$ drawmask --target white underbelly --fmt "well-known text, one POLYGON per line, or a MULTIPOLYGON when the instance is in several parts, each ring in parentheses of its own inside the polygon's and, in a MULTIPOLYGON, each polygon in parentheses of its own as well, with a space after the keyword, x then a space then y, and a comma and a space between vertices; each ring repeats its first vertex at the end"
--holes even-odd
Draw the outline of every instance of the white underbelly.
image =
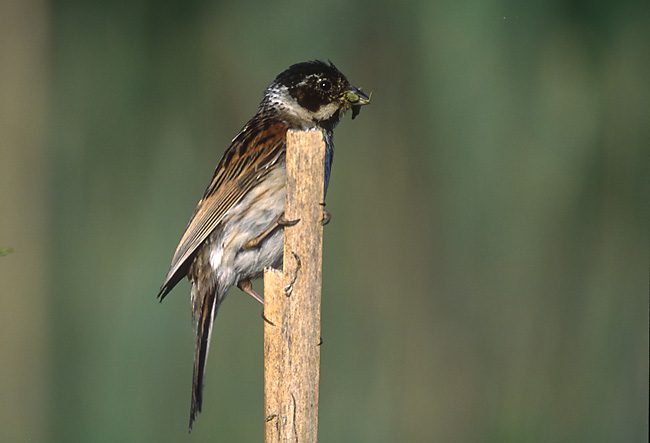
POLYGON ((265 267, 278 266, 282 259, 283 245, 283 229, 279 228, 266 237, 257 248, 243 249, 244 245, 257 238, 275 224, 284 211, 285 201, 286 172, 284 162, 276 165, 266 177, 263 182, 248 192, 244 199, 226 213, 220 227, 213 233, 214 237, 210 254, 210 264, 220 281, 229 283, 233 285, 243 279, 255 278, 261 275, 265 267))

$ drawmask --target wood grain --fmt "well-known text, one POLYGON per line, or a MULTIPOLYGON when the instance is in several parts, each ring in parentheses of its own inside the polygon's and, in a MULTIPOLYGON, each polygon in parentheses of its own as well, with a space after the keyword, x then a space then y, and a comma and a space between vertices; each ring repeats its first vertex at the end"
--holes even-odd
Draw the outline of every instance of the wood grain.
POLYGON ((321 131, 309 131, 289 131, 287 135, 287 191, 285 215, 287 220, 300 220, 296 225, 284 228, 284 261, 283 272, 269 270, 265 271, 265 317, 273 324, 265 323, 265 439, 266 443, 285 442, 317 442, 320 357, 320 311, 322 268, 323 202, 325 144, 321 131))

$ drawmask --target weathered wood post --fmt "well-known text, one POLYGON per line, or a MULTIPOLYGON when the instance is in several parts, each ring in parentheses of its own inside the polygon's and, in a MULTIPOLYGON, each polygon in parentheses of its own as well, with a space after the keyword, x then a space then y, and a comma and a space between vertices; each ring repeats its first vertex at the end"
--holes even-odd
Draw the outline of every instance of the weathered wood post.
POLYGON ((320 310, 321 300, 324 168, 325 146, 322 132, 318 130, 306 131, 289 131, 287 135, 287 190, 285 216, 286 220, 300 220, 296 225, 284 227, 284 261, 283 272, 267 270, 264 278, 265 316, 268 321, 264 327, 265 407, 265 443, 288 442, 316 443, 317 439, 320 359, 320 310))

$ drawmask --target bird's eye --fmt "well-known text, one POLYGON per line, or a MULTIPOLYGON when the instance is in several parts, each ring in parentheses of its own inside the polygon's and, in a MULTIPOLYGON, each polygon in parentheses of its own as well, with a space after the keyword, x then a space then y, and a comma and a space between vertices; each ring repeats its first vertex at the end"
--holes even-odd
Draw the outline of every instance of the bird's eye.
POLYGON ((332 85, 330 81, 328 80, 323 80, 319 82, 319 85, 320 89, 326 92, 328 92, 332 87, 332 85))

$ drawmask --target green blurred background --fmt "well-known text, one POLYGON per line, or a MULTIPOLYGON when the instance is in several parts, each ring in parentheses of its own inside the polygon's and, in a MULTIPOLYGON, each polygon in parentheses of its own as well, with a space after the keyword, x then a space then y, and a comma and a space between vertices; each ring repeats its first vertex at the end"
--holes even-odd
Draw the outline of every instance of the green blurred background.
POLYGON ((1 0, 0 9, 0 249, 7 248, 0 257, 0 442, 261 441, 263 433, 262 323, 258 304, 234 290, 217 318, 207 374, 204 407, 191 435, 187 436, 193 347, 188 284, 184 282, 160 305, 155 298, 181 234, 227 144, 256 110, 264 88, 289 64, 314 58, 331 59, 354 84, 373 94, 373 102, 353 123, 348 117, 339 125, 328 209, 334 215, 325 235, 320 436, 322 442, 642 442, 648 439, 648 146, 650 139, 650 19, 647 2, 515 1, 186 1, 1 0))

